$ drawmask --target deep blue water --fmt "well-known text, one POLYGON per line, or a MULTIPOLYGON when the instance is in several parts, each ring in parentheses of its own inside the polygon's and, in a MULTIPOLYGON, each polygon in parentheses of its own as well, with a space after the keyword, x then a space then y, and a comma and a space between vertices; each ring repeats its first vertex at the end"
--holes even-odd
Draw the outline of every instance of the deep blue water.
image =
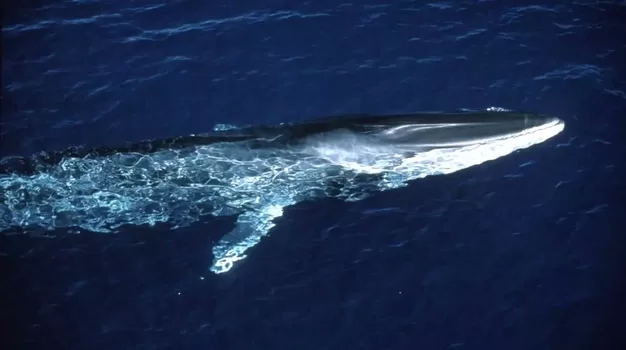
POLYGON ((496 106, 550 114, 566 120, 566 131, 544 144, 454 174, 413 181, 408 187, 376 194, 353 204, 330 199, 289 206, 269 236, 251 251, 249 257, 230 272, 216 277, 208 271, 212 243, 231 229, 235 218, 214 218, 174 232, 165 227, 129 229, 118 235, 56 233, 1 235, 3 340, 9 349, 615 349, 625 340, 621 325, 626 323, 624 199, 626 116, 626 3, 617 1, 498 1, 361 3, 317 2, 103 1, 18 1, 3 8, 2 103, 0 156, 25 154, 77 145, 99 146, 208 131, 216 124, 271 124, 336 114, 408 112, 496 106))

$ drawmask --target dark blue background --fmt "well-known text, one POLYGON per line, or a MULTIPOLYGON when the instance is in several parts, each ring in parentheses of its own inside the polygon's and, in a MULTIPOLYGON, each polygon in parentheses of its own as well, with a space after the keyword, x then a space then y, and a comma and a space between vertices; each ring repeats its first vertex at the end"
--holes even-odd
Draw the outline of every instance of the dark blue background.
POLYGON ((555 115, 567 121, 566 130, 555 139, 505 158, 447 176, 414 181, 406 188, 380 193, 357 203, 323 200, 289 207, 269 237, 251 251, 249 257, 226 275, 209 274, 211 244, 232 227, 234 218, 209 219, 185 230, 130 228, 120 235, 73 234, 60 231, 34 236, 0 235, 2 269, 1 310, 6 349, 501 349, 613 349, 623 340, 626 306, 623 208, 625 168, 626 56, 626 3, 591 1, 503 1, 358 3, 261 1, 75 1, 26 1, 3 5, 2 108, 0 155, 27 154, 79 144, 104 145, 208 131, 215 123, 277 123, 345 113, 388 113, 498 106, 555 115))

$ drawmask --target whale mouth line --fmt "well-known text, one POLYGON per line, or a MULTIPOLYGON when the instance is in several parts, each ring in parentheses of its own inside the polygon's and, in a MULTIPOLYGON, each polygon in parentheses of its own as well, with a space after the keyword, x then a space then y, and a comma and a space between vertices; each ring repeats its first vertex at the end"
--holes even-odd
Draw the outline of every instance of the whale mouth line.
MULTIPOLYGON (((402 137, 396 135, 400 133, 407 133, 405 134, 430 132, 434 130, 444 130, 448 129, 452 132, 455 127, 466 127, 474 125, 478 127, 486 125, 483 123, 467 123, 431 124, 427 125, 411 124, 396 126, 380 131, 377 135, 382 138, 382 142, 388 141, 396 145, 399 149, 408 150, 417 150, 435 148, 442 148, 461 147, 475 145, 486 144, 515 138, 552 129, 564 130, 565 124, 563 120, 556 118, 552 118, 549 122, 524 128, 523 130, 512 133, 483 137, 476 139, 467 138, 466 140, 458 141, 448 141, 448 142, 437 140, 431 143, 420 141, 419 139, 415 142, 407 141, 403 142, 398 140, 402 137)), ((525 127, 530 123, 525 121, 525 127)))
POLYGON ((122 226, 167 223, 174 229, 188 226, 206 215, 220 216, 237 215, 235 228, 221 238, 213 248, 214 261, 209 269, 216 273, 226 272, 246 256, 246 252, 268 234, 285 207, 307 200, 330 197, 348 201, 362 200, 374 192, 403 187, 410 181, 428 176, 448 174, 492 160, 545 141, 563 130, 565 123, 560 119, 505 112, 472 113, 467 123, 457 114, 440 114, 390 117, 380 121, 376 117, 339 119, 311 124, 294 124, 267 128, 234 130, 195 137, 143 143, 137 148, 106 149, 80 153, 73 150, 50 159, 38 157, 18 160, 17 164, 27 164, 30 172, 0 172, 0 233, 15 228, 46 230, 70 228, 102 233, 119 231, 122 226), (394 131, 399 138, 384 137, 386 131, 394 131))
POLYGON ((554 129, 559 129, 559 133, 565 126, 564 122, 560 119, 554 118, 554 120, 544 124, 531 127, 525 129, 517 134, 513 134, 500 136, 496 136, 491 139, 485 139, 483 143, 487 143, 515 138, 544 131, 554 129))

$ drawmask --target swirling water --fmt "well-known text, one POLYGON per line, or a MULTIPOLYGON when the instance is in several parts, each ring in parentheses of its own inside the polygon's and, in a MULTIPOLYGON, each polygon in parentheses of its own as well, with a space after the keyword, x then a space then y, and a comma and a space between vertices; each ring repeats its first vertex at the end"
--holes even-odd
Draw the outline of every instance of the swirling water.
POLYGON ((506 159, 444 177, 426 179, 350 204, 330 200, 287 207, 269 239, 255 248, 253 261, 220 278, 206 274, 213 243, 232 228, 233 219, 212 219, 183 230, 131 228, 119 235, 93 235, 58 231, 37 236, 7 235, 2 237, 3 260, 15 267, 6 277, 5 298, 17 344, 26 347, 46 343, 53 348, 237 348, 264 347, 317 348, 524 348, 597 347, 616 339, 613 331, 623 316, 613 316, 624 293, 618 277, 622 269, 619 205, 622 186, 625 95, 623 25, 624 3, 596 1, 506 4, 493 1, 416 3, 256 2, 221 4, 200 1, 154 2, 86 1, 51 2, 34 5, 15 4, 5 10, 3 63, 1 155, 25 154, 75 145, 113 145, 128 141, 183 135, 211 129, 216 124, 280 123, 321 115, 404 112, 502 106, 551 114, 567 120, 568 129, 555 140, 506 159))

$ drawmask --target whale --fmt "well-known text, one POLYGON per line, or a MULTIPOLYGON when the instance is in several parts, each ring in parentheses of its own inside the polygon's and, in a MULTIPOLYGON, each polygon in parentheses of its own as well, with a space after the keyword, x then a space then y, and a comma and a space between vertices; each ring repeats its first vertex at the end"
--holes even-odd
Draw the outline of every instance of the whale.
POLYGON ((541 114, 503 110, 445 112, 375 115, 360 114, 315 118, 311 120, 270 125, 251 125, 245 126, 219 125, 206 133, 102 147, 73 147, 26 156, 6 156, 0 159, 0 232, 19 230, 50 230, 65 228, 96 233, 116 233, 124 226, 168 224, 174 229, 191 225, 206 216, 236 216, 235 227, 215 244, 209 270, 218 274, 226 272, 247 256, 249 250, 268 235, 285 208, 300 202, 330 197, 348 201, 362 200, 375 192, 401 188, 411 181, 429 176, 448 174, 484 163, 549 140, 564 130, 565 122, 559 118, 541 114))

